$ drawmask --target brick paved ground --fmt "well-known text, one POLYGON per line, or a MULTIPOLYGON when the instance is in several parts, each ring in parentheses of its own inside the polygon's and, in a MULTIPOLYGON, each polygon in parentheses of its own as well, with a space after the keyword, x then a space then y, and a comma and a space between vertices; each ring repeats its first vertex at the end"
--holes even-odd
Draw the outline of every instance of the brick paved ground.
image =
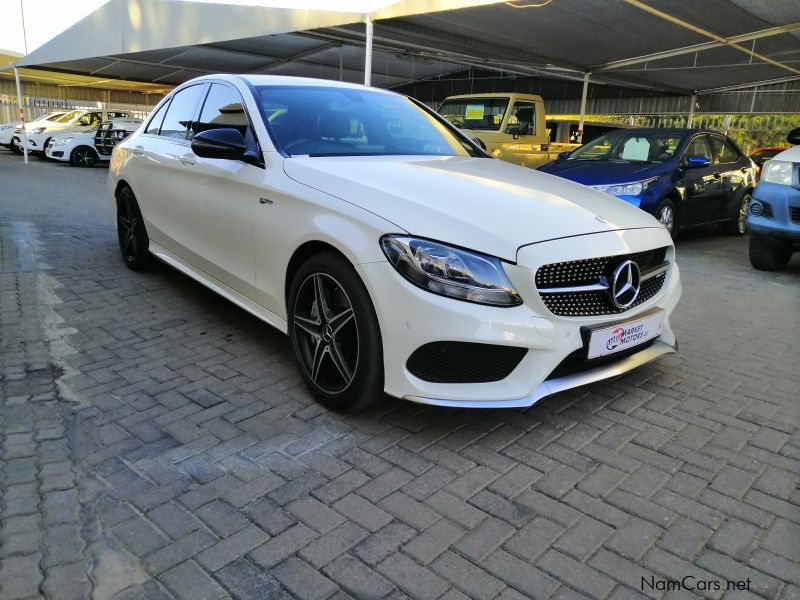
POLYGON ((136 274, 125 269, 118 254, 103 169, 83 170, 36 161, 26 169, 16 156, 0 153, 0 492, 0 598, 108 598, 494 598, 659 597, 662 592, 642 588, 641 578, 751 579, 750 590, 725 597, 800 598, 800 436, 798 432, 800 259, 780 275, 754 272, 746 261, 746 241, 723 236, 714 228, 686 237, 677 244, 686 290, 675 320, 682 351, 617 380, 553 397, 528 410, 470 411, 429 408, 390 400, 368 412, 347 416, 331 414, 311 402, 295 370, 285 338, 173 270, 136 274))

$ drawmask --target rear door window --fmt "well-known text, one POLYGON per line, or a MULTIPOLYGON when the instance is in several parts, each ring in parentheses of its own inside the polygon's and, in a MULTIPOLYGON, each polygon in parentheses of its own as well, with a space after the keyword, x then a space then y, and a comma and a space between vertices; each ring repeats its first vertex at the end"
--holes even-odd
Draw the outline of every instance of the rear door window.
POLYGON ((171 102, 160 129, 161 136, 184 140, 191 139, 195 130, 195 122, 199 104, 206 89, 205 83, 185 88, 176 93, 171 102))
POLYGON ((158 135, 166 111, 169 105, 169 100, 159 107, 149 120, 145 133, 153 135, 158 135))

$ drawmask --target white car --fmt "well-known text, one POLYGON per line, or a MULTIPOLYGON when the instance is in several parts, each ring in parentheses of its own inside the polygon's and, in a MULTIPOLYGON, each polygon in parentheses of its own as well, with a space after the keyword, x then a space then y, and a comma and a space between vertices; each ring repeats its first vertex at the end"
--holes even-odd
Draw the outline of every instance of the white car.
MULTIPOLYGON (((46 123, 28 123, 25 127, 27 132, 28 152, 43 153, 47 143, 53 135, 58 134, 71 133, 83 131, 90 127, 98 125, 104 121, 120 118, 129 117, 128 112, 116 110, 97 110, 75 110, 67 112, 46 123)), ((12 142, 16 144, 18 149, 22 151, 24 141, 22 127, 17 127, 12 142)))
MULTIPOLYGON (((18 122, 0 123, 0 146, 3 146, 16 153, 21 153, 22 149, 13 143, 13 138, 18 129, 21 134, 21 123, 18 122)), ((30 122, 30 125, 44 125, 49 122, 64 114, 67 111, 56 111, 44 115, 30 122)))
POLYGON ((70 162, 73 166, 92 167, 98 162, 109 161, 113 146, 136 130, 142 124, 142 120, 129 118, 118 118, 80 132, 69 133, 54 135, 49 141, 45 148, 45 156, 55 161, 70 162))
POLYGON ((145 125, 115 148, 110 167, 110 193, 116 206, 119 243, 125 263, 134 270, 147 268, 155 256, 289 335, 300 373, 316 399, 335 410, 365 405, 385 393, 420 403, 460 407, 523 407, 556 392, 618 375, 678 348, 669 318, 682 292, 673 244, 667 231, 649 214, 584 186, 492 158, 440 116, 414 100, 388 91, 331 81, 272 76, 213 75, 186 82, 161 102, 145 125))

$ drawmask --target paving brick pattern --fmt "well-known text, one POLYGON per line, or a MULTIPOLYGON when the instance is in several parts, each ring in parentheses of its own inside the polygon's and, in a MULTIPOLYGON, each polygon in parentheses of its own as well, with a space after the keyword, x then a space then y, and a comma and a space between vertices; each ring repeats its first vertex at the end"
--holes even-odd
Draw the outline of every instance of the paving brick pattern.
POLYGON ((678 242, 685 292, 675 320, 682 351, 621 378, 559 395, 526 410, 469 411, 432 408, 391 400, 359 414, 335 415, 313 403, 302 385, 284 337, 170 268, 142 274, 128 271, 119 259, 103 169, 81 170, 43 162, 25 168, 15 156, 0 154, 0 516, 0 598, 25 598, 434 598, 458 599, 694 597, 690 594, 642 589, 641 578, 751 579, 751 588, 726 598, 799 598, 800 585, 800 394, 800 260, 782 275, 754 272, 746 261, 746 240, 726 237, 712 227, 678 242))

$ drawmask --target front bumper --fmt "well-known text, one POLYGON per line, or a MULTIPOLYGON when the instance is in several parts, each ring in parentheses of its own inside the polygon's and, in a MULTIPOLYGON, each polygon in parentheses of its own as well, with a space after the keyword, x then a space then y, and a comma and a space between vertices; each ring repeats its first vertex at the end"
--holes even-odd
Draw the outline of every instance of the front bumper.
POLYGON ((748 226, 752 233, 772 238, 778 240, 789 240, 795 242, 800 242, 800 190, 793 186, 771 183, 760 181, 753 193, 748 218, 748 226), (754 216, 753 212, 757 206, 762 213, 754 216))
POLYGON ((624 313, 594 317, 559 317, 547 310, 535 288, 534 277, 537 268, 543 264, 630 253, 671 245, 668 234, 661 227, 568 238, 521 248, 517 265, 506 265, 507 274, 524 299, 521 306, 506 308, 477 305, 435 295, 406 282, 387 262, 359 264, 359 270, 373 300, 380 324, 384 350, 385 391, 390 395, 421 403, 455 407, 519 407, 530 406, 547 395, 618 375, 676 349, 677 343, 668 319, 681 295, 678 267, 673 263, 659 294, 624 313), (527 349, 524 357, 508 376, 498 381, 475 383, 437 383, 420 379, 409 371, 407 363, 412 354, 423 345, 441 341, 493 344, 527 349), (664 329, 654 343, 611 363, 587 363, 586 370, 558 377, 550 377, 564 359, 584 346, 582 329, 632 319, 654 309, 662 309, 665 314, 664 329))

